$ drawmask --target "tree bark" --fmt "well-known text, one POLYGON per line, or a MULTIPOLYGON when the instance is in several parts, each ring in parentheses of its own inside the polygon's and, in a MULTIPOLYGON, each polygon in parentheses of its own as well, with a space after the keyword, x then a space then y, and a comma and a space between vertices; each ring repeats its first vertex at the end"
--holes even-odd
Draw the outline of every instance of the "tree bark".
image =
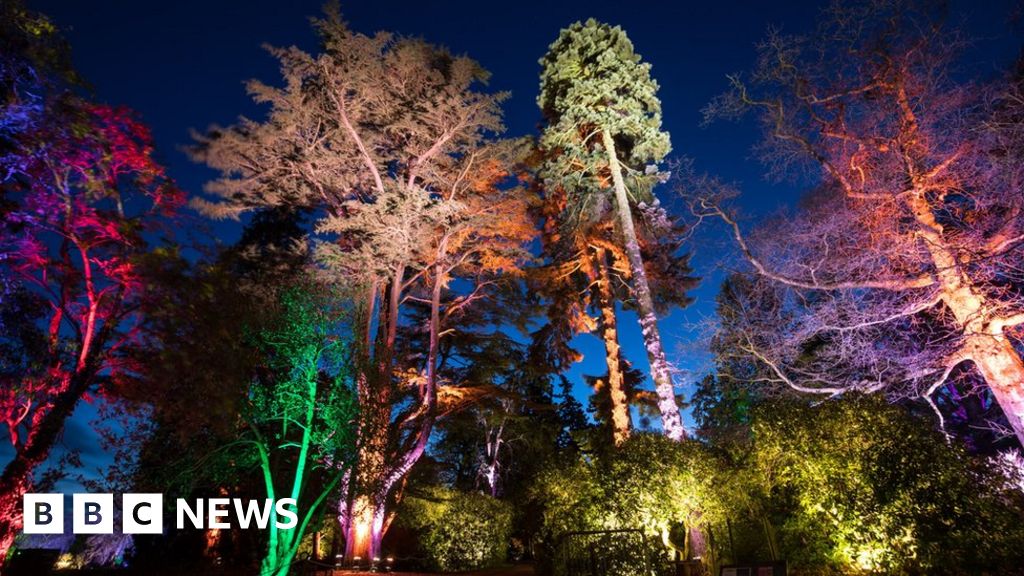
POLYGON ((1002 335, 992 336, 982 335, 973 337, 974 341, 970 345, 975 351, 970 355, 978 370, 989 386, 996 401, 1002 410, 1020 444, 1024 447, 1024 363, 1010 340, 1002 335))
POLYGON ((596 268, 599 276, 597 282, 599 307, 601 314, 599 329, 605 348, 606 364, 608 372, 606 384, 609 396, 610 420, 614 446, 620 446, 629 438, 631 429, 631 417, 625 389, 622 367, 621 348, 618 340, 615 301, 608 269, 607 250, 599 247, 595 252, 596 268))
POLYGON ((387 528, 385 520, 387 502, 394 489, 424 453, 433 425, 436 400, 437 360, 439 353, 441 295, 444 285, 444 267, 437 263, 431 297, 431 314, 429 324, 429 346, 424 381, 420 388, 421 412, 414 433, 417 440, 404 452, 389 458, 388 449, 395 426, 391 419, 392 399, 389 392, 393 383, 392 359, 398 320, 398 307, 401 301, 400 294, 404 269, 397 272, 388 297, 388 328, 383 348, 375 351, 377 355, 385 355, 386 361, 381 361, 375 383, 364 377, 360 379, 360 406, 359 445, 350 495, 343 495, 344 506, 339 517, 346 539, 345 560, 348 564, 372 562, 381 555, 381 542, 387 528))
POLYGON ((72 380, 66 390, 57 396, 51 406, 29 433, 26 443, 17 449, 14 458, 6 465, 0 478, 0 564, 1 566, 22 524, 23 516, 22 497, 32 486, 33 477, 36 467, 46 460, 64 428, 67 419, 74 411, 90 380, 84 373, 72 375, 72 380))
MULTIPOLYGON (((357 453, 348 494, 343 494, 343 507, 340 518, 345 539, 345 563, 364 562, 379 554, 380 542, 383 536, 381 523, 377 523, 377 518, 383 518, 383 508, 389 488, 385 483, 388 469, 387 454, 390 420, 390 402, 386 395, 385 383, 360 382, 360 406, 357 453)), ((361 381, 368 380, 364 376, 361 381)))
POLYGON ((943 226, 938 220, 923 188, 908 196, 908 204, 917 221, 919 234, 932 260, 942 292, 942 302, 948 307, 965 338, 959 357, 972 360, 989 387, 1008 421, 1019 443, 1024 447, 1024 363, 1008 337, 1003 333, 1004 328, 999 320, 1000 310, 966 273, 945 238, 943 226))
POLYGON ((346 543, 345 554, 345 561, 349 564, 367 564, 380 556, 383 533, 383 521, 385 514, 383 499, 377 495, 367 494, 359 494, 352 499, 347 515, 347 524, 344 529, 346 543))
POLYGON ((638 314, 651 372, 655 385, 663 432, 672 440, 679 441, 686 437, 675 396, 674 384, 664 351, 658 328, 649 284, 644 267, 639 245, 634 226, 628 198, 612 136, 605 127, 602 131, 603 143, 607 153, 614 186, 617 209, 626 251, 632 274, 633 295, 637 303, 638 314))

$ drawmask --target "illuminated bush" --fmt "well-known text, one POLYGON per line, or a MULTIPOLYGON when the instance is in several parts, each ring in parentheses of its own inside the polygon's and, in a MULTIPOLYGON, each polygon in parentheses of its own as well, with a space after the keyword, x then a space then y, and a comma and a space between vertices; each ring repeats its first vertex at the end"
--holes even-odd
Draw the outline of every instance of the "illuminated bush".
MULTIPOLYGON (((1024 503, 1020 492, 1011 488, 997 469, 949 444, 927 423, 877 399, 857 398, 810 407, 774 404, 759 408, 752 424, 752 443, 745 464, 738 469, 732 490, 745 493, 747 514, 755 510, 774 532, 780 554, 804 572, 961 573, 1015 568, 1024 557, 1024 503)), ((735 523, 742 512, 738 510, 732 515, 735 523)))
POLYGON ((512 525, 512 507, 508 503, 481 493, 468 493, 440 487, 431 487, 414 497, 408 497, 403 503, 403 509, 400 517, 403 524, 417 531, 420 538, 420 546, 430 568, 439 571, 471 570, 498 565, 505 561, 509 548, 512 525))
MULTIPOLYGON (((637 433, 618 449, 596 458, 583 458, 571 465, 555 467, 542 474, 534 488, 534 496, 543 506, 541 537, 542 571, 558 573, 559 565, 554 561, 567 534, 587 530, 641 529, 646 537, 650 559, 656 562, 667 560, 671 549, 663 544, 663 536, 685 533, 684 526, 699 526, 718 520, 720 507, 713 487, 716 471, 722 467, 713 455, 696 441, 675 443, 660 435, 637 433)), ((635 549, 628 554, 637 565, 636 570, 642 569, 642 558, 635 549)), ((685 538, 675 537, 670 539, 678 547, 683 547, 685 538)), ((619 569, 617 573, 631 573, 632 570, 619 569)))
MULTIPOLYGON (((875 398, 850 398, 809 406, 784 402, 763 404, 753 410, 751 426, 745 437, 710 447, 693 441, 676 444, 656 435, 638 434, 620 448, 542 473, 532 493, 542 507, 539 569, 557 575, 565 561, 559 546, 569 532, 639 528, 647 535, 648 553, 656 568, 666 566, 671 550, 661 538, 668 530, 674 547, 683 548, 682 526, 698 527, 706 545, 700 553, 713 569, 722 563, 786 559, 796 574, 949 574, 997 572, 1015 573, 1024 562, 1024 494, 989 459, 972 456, 946 442, 930 423, 875 398)), ((627 568, 607 545, 597 547, 615 558, 616 574, 634 574, 645 567, 635 547, 621 555, 636 565, 627 568)))

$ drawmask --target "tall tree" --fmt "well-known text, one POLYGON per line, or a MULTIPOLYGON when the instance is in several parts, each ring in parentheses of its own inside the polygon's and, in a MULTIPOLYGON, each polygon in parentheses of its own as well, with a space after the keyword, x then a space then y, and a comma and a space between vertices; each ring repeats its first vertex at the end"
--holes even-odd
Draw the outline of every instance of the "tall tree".
POLYGON ((672 439, 679 440, 685 437, 670 366, 666 360, 650 285, 645 269, 631 201, 643 208, 653 203, 652 187, 663 177, 656 166, 670 150, 669 135, 661 129, 661 106, 656 94, 658 87, 650 75, 650 65, 642 62, 623 30, 592 20, 565 28, 542 59, 541 93, 537 101, 548 122, 539 143, 546 156, 542 174, 547 185, 564 187, 568 196, 566 207, 569 213, 563 221, 573 228, 582 229, 613 205, 631 275, 632 294, 635 299, 652 376, 656 389, 663 431, 672 439))
POLYGON ((565 196, 561 189, 547 190, 542 210, 544 221, 542 238, 542 256, 549 264, 535 269, 536 290, 549 299, 548 318, 553 328, 548 335, 557 337, 558 341, 551 341, 560 348, 566 361, 577 360, 577 353, 571 349, 569 340, 581 333, 596 333, 604 345, 607 371, 599 386, 609 392, 608 412, 612 443, 620 446, 630 435, 632 424, 624 387, 622 367, 624 360, 619 340, 616 307, 618 293, 614 283, 623 281, 621 270, 629 265, 615 268, 626 259, 618 244, 608 237, 612 232, 607 225, 593 227, 587 232, 564 237, 560 218, 565 208, 565 196), (596 322, 589 312, 592 307, 599 313, 596 322))
POLYGON ((13 278, 45 302, 46 348, 28 370, 0 387, 0 405, 15 455, 0 476, 0 557, 6 552, 21 521, 21 495, 32 486, 33 471, 48 455, 79 400, 102 385, 116 384, 134 371, 130 357, 124 353, 136 343, 141 317, 138 304, 144 287, 133 261, 147 250, 147 238, 180 204, 181 198, 152 157, 152 143, 148 130, 126 110, 93 105, 70 97, 18 138, 17 161, 9 164, 10 176, 3 185, 11 206, 0 229, 3 275, 13 278))
POLYGON ((832 9, 816 34, 804 39, 772 33, 764 43, 753 75, 732 77, 732 90, 712 103, 707 110, 709 118, 755 112, 765 126, 767 159, 778 173, 809 164, 821 170, 817 185, 794 218, 774 220, 756 237, 744 237, 733 215, 706 196, 696 203, 698 214, 724 218, 743 253, 762 280, 760 291, 781 291, 771 308, 748 306, 742 346, 769 369, 770 379, 801 391, 829 395, 852 391, 884 391, 892 398, 931 398, 953 378, 972 370, 981 376, 1010 422, 1010 432, 1024 442, 1024 367, 1019 350, 1024 307, 1018 286, 1024 225, 1020 201, 1021 172, 1019 123, 998 121, 1019 114, 1019 100, 1012 88, 993 91, 951 73, 959 43, 957 32, 942 24, 928 8, 902 2, 864 2, 832 9))
POLYGON ((519 147, 512 143, 496 144, 489 138, 502 129, 499 104, 505 96, 480 90, 488 75, 473 61, 423 42, 382 33, 371 37, 351 32, 333 7, 316 24, 325 50, 313 56, 295 48, 270 50, 280 61, 284 84, 280 89, 253 81, 248 86, 256 101, 271 105, 266 122, 243 120, 233 128, 213 130, 199 142, 195 156, 225 174, 209 188, 223 199, 199 204, 212 217, 230 217, 255 208, 286 205, 317 210, 316 230, 328 241, 320 243, 315 254, 327 275, 351 293, 355 305, 353 350, 359 410, 356 459, 352 475, 342 489, 341 521, 346 535, 346 557, 379 557, 381 539, 393 517, 392 504, 400 498, 404 479, 424 452, 442 402, 462 403, 468 394, 447 394, 438 374, 439 347, 449 328, 473 303, 492 294, 501 274, 517 270, 532 229, 521 190, 508 182, 519 147), (427 333, 427 352, 403 346, 403 333, 427 333), (412 325, 414 304, 429 307, 426 326, 412 325))
POLYGON ((354 443, 355 401, 348 370, 343 327, 331 298, 304 292, 299 286, 281 294, 279 318, 256 337, 256 346, 265 360, 261 376, 254 378, 242 413, 246 426, 240 443, 255 453, 258 468, 262 474, 267 499, 263 514, 267 514, 271 502, 283 497, 293 499, 296 516, 290 527, 280 527, 273 520, 268 527, 266 550, 260 568, 260 575, 281 576, 288 574, 305 533, 349 470, 354 443))

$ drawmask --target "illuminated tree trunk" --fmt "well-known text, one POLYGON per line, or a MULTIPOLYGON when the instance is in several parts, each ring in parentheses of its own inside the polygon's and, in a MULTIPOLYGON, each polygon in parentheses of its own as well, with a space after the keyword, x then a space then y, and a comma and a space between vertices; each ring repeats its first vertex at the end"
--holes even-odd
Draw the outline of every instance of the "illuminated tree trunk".
POLYGON ((1004 336, 982 336, 977 339, 983 341, 984 348, 972 355, 972 359, 989 386, 996 401, 1001 408, 1019 442, 1024 446, 1024 363, 1010 341, 1004 336))
POLYGON ((485 460, 480 474, 486 482, 488 487, 488 493, 493 497, 498 497, 499 461, 501 447, 504 441, 502 437, 504 428, 504 421, 495 431, 487 430, 487 438, 485 444, 485 460))
POLYGON ((909 195, 908 203, 919 225, 919 233, 932 259, 942 291, 942 301, 951 311, 959 327, 966 336, 964 343, 954 362, 971 359, 987 383, 1019 442, 1024 446, 1024 363, 1012 343, 1003 332, 1005 322, 987 295, 977 288, 964 270, 943 236, 943 228, 930 204, 925 189, 920 189, 909 195))
POLYGON ((74 411, 90 380, 83 371, 72 376, 66 390, 53 399, 52 405, 33 421, 26 442, 16 449, 14 458, 6 465, 0 478, 0 564, 2 564, 16 536, 21 529, 23 520, 22 495, 31 489, 36 468, 45 461, 64 428, 64 424, 74 411))
POLYGON ((644 267, 625 186, 611 133, 606 129, 602 129, 602 140, 607 153, 614 185, 618 216, 624 239, 625 249, 631 269, 633 294, 637 304, 638 314, 651 372, 655 385, 663 433, 673 440, 679 441, 686 437, 675 396, 674 384, 669 366, 666 359, 658 327, 650 288, 644 267))
POLYGON ((369 563, 380 556, 380 549, 383 533, 384 506, 375 495, 360 494, 353 499, 348 515, 348 524, 345 528, 346 547, 345 552, 346 562, 360 564, 369 563))
MULTIPOLYGON (((370 382, 365 376, 359 379, 360 422, 359 431, 360 438, 352 492, 340 516, 346 540, 345 561, 350 564, 371 562, 380 557, 382 539, 389 525, 386 507, 395 490, 424 452, 433 426, 436 401, 436 368, 439 351, 440 327, 440 301, 445 279, 443 267, 439 264, 435 266, 434 284, 432 288, 428 355, 424 381, 420 388, 420 403, 412 432, 414 440, 404 452, 389 457, 389 444, 402 442, 402 438, 391 438, 393 433, 398 434, 399 425, 391 421, 392 398, 390 393, 393 373, 391 366, 401 298, 402 273, 397 273, 390 290, 387 333, 384 344, 387 361, 380 366, 380 375, 377 382, 370 382)), ((445 248, 443 243, 439 250, 443 253, 445 248)))
POLYGON ((624 384, 624 375, 622 369, 621 349, 618 340, 615 300, 608 271, 607 250, 599 247, 596 251, 597 270, 599 275, 597 284, 598 290, 598 301, 601 314, 599 328, 601 337, 604 342, 608 375, 606 385, 608 389, 610 408, 610 420, 612 425, 613 441, 615 446, 619 446, 630 437, 631 417, 624 384))
POLYGON ((384 504, 389 487, 384 483, 387 470, 386 453, 389 418, 388 403, 376 401, 368 394, 360 399, 360 445, 358 449, 352 488, 341 517, 346 544, 345 559, 347 563, 363 563, 379 556, 383 530, 384 504))

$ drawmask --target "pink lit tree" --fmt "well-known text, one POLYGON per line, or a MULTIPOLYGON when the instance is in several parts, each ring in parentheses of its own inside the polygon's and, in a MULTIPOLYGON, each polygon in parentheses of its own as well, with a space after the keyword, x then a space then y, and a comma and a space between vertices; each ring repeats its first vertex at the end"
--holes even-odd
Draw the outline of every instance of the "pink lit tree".
POLYGON ((833 9, 816 34, 806 39, 773 33, 761 44, 757 67, 751 75, 732 77, 732 89, 707 107, 708 118, 755 113, 765 129, 764 156, 777 175, 808 167, 815 176, 815 188, 794 215, 771 220, 753 234, 743 234, 733 212, 724 208, 720 197, 732 194, 727 187, 710 180, 694 181, 689 192, 697 216, 722 218, 757 277, 737 303, 731 328, 733 352, 754 359, 764 370, 763 379, 803 392, 832 396, 850 391, 883 392, 891 398, 922 398, 936 407, 932 398, 958 376, 978 375, 1009 421, 1009 432, 1024 442, 1024 366, 1020 351, 1024 304, 1020 290, 1024 220, 1021 209, 1022 172, 1019 89, 1009 85, 993 87, 954 80, 954 55, 960 43, 956 31, 939 24, 931 15, 894 2, 861 4, 833 9))
POLYGON ((183 199, 153 158, 150 132, 127 110, 90 104, 67 97, 13 138, 14 152, 6 157, 5 210, 0 231, 0 270, 7 281, 16 284, 40 305, 38 323, 45 342, 33 349, 33 357, 22 358, 25 371, 4 372, 0 393, 0 415, 15 453, 0 475, 0 558, 8 551, 21 522, 21 495, 32 488, 34 471, 45 461, 61 434, 65 422, 82 399, 109 389, 134 374, 133 361, 127 353, 137 341, 140 323, 139 302, 143 287, 132 260, 146 251, 154 226, 173 214, 183 199))

